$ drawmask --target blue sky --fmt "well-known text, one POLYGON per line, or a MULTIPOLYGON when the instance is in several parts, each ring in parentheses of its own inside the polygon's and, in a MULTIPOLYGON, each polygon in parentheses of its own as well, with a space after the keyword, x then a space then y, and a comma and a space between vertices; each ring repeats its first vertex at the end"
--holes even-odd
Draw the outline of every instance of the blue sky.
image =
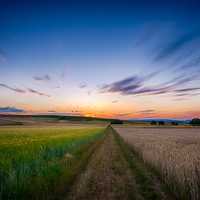
POLYGON ((10 107, 31 112, 43 112, 54 111, 59 113, 78 114, 92 116, 124 117, 128 118, 153 117, 162 117, 185 118, 199 116, 200 110, 198 110, 200 97, 199 79, 200 69, 200 29, 199 22, 200 16, 199 12, 200 4, 196 1, 168 1, 164 3, 160 1, 98 1, 43 1, 39 2, 33 1, 0 1, 0 24, 1 28, 0 35, 0 108, 10 107))

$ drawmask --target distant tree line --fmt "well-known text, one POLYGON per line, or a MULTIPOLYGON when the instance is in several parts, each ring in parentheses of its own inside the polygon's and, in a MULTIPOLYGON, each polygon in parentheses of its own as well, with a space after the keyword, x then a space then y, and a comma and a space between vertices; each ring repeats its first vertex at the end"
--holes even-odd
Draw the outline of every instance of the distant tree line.
POLYGON ((118 119, 113 119, 112 121, 111 119, 111 124, 123 124, 123 121, 118 119))
MULTIPOLYGON (((164 121, 157 121, 153 120, 152 122, 151 120, 151 125, 161 125, 161 126, 166 124, 166 122, 164 121)), ((171 125, 176 126, 178 125, 178 122, 173 121, 172 120, 171 125)))
POLYGON ((190 124, 194 126, 200 126, 200 119, 199 118, 195 118, 191 120, 190 124))
MULTIPOLYGON (((200 119, 199 118, 195 118, 190 121, 190 125, 196 126, 200 126, 200 119)), ((150 124, 153 125, 164 125, 167 123, 164 121, 157 121, 153 120, 153 122, 152 120, 150 124)), ((169 123, 174 126, 176 126, 180 124, 176 121, 173 121, 169 123)))
POLYGON ((151 121, 151 125, 165 125, 165 122, 163 121, 157 121, 153 120, 155 121, 151 121))

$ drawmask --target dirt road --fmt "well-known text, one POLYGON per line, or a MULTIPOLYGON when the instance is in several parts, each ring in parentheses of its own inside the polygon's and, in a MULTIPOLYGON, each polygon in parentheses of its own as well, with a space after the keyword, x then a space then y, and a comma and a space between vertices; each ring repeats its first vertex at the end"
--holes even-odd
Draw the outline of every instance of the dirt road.
POLYGON ((148 173, 144 167, 136 158, 132 159, 132 155, 126 147, 125 143, 121 139, 114 131, 110 126, 107 130, 107 134, 104 139, 101 145, 97 149, 95 153, 92 156, 86 168, 78 178, 75 182, 69 195, 67 199, 76 200, 118 200, 116 199, 124 200, 133 199, 137 200, 150 199, 169 199, 166 194, 164 194, 159 185, 152 176, 152 174, 148 173))

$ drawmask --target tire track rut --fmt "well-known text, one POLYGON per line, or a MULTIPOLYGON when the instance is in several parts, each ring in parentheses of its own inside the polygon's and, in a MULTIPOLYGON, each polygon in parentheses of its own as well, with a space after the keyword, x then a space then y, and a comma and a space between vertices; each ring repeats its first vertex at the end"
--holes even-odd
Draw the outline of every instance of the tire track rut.
MULTIPOLYGON (((134 171, 131 167, 126 155, 125 154, 119 138, 120 138, 111 127, 108 126, 106 135, 100 146, 99 146, 91 157, 86 168, 79 176, 72 187, 72 189, 67 199, 74 200, 131 200, 129 199, 138 200, 142 200, 146 199, 159 200, 157 199, 167 200, 166 195, 162 195, 163 193, 156 195, 151 195, 152 191, 148 191, 141 192, 142 183, 137 181, 138 177, 137 176, 138 171, 134 171), (145 194, 146 192, 151 194, 145 194), (151 198, 146 198, 148 196, 151 198)), ((158 192, 159 190, 153 192, 153 194, 158 192)), ((152 185, 149 186, 152 188, 152 185)), ((136 160, 133 161, 136 162, 136 160)))

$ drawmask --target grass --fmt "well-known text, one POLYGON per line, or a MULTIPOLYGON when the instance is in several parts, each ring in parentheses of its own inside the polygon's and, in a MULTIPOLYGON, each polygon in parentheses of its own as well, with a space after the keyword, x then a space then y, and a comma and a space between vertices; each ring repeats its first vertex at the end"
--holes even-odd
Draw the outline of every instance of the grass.
POLYGON ((75 175, 78 170, 81 166, 84 159, 86 159, 89 154, 88 152, 92 144, 103 136, 103 128, 94 127, 92 128, 83 128, 80 126, 79 128, 51 127, 52 128, 45 127, 35 128, 31 127, 13 128, 0 128, 0 199, 28 199, 55 199, 54 194, 62 190, 63 185, 66 184, 65 190, 67 190, 67 183, 69 183, 75 175))

